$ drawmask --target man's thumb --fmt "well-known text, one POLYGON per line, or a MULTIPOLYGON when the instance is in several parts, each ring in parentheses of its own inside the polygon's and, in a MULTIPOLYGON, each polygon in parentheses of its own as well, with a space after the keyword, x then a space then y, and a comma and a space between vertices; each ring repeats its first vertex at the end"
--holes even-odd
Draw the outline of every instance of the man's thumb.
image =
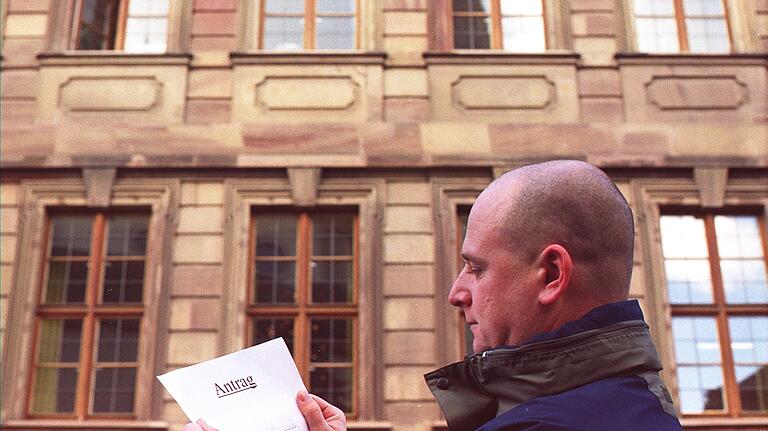
POLYGON ((306 391, 302 390, 297 394, 297 404, 301 412, 308 424, 310 431, 316 431, 329 429, 328 428, 319 405, 306 391))

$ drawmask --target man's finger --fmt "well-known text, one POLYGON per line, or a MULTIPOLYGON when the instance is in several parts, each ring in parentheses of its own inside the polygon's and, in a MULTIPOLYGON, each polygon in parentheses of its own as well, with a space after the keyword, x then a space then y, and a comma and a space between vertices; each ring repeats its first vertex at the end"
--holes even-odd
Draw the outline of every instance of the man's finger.
POLYGON ((319 404, 312 398, 309 395, 306 391, 302 390, 297 394, 297 404, 309 427, 310 431, 323 431, 329 428, 326 422, 319 404))
POLYGON ((218 431, 218 429, 214 428, 209 425, 202 419, 198 419, 196 423, 200 427, 202 431, 218 431))
POLYGON ((182 431, 204 431, 198 424, 194 423, 189 423, 183 427, 182 431))

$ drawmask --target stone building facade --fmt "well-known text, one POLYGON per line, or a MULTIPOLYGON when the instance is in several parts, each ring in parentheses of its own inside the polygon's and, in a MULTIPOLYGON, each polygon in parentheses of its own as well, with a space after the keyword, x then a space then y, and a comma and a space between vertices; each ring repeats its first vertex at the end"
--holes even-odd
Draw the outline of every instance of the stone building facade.
POLYGON ((221 355, 273 336, 285 336, 308 385, 346 407, 352 429, 412 431, 445 429, 421 375, 465 355, 467 336, 458 312, 446 303, 447 291, 460 266, 457 254, 468 209, 476 195, 498 174, 527 163, 556 158, 584 159, 606 170, 631 204, 636 220, 636 251, 631 293, 642 305, 665 366, 664 373, 687 429, 765 429, 768 425, 768 291, 766 284, 768 185, 768 0, 521 0, 507 1, 387 0, 313 1, 155 0, 10 0, 2 2, 2 233, 0 299, 2 339, 2 428, 10 430, 179 430, 187 419, 153 376, 221 355))

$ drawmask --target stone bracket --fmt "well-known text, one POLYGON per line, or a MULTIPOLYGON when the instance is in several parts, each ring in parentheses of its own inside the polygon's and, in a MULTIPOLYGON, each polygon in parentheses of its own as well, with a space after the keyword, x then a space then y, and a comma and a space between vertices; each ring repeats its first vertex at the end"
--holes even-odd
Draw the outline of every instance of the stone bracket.
POLYGON ((83 168, 83 178, 85 183, 87 204, 89 208, 105 208, 109 206, 112 193, 112 189, 116 175, 116 168, 83 168))
POLYGON ((694 179, 699 191, 702 206, 705 208, 718 208, 723 206, 725 201, 725 197, 728 174, 728 169, 723 167, 696 167, 694 170, 694 179))
POLYGON ((318 187, 321 176, 321 168, 287 168, 292 197, 296 206, 301 207, 314 207, 317 201, 318 187))

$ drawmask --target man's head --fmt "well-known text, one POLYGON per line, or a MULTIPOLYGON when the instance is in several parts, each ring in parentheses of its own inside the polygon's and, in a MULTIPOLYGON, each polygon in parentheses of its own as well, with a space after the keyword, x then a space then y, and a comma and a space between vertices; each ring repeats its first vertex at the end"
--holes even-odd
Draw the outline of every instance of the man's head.
POLYGON ((465 264, 448 295, 451 304, 462 308, 475 338, 473 347, 476 352, 506 344, 520 344, 535 334, 552 330, 571 320, 577 319, 596 306, 626 299, 631 278, 634 231, 632 214, 623 196, 605 173, 590 164, 578 161, 552 161, 523 167, 509 172, 494 181, 480 194, 470 212, 462 253, 465 264))

